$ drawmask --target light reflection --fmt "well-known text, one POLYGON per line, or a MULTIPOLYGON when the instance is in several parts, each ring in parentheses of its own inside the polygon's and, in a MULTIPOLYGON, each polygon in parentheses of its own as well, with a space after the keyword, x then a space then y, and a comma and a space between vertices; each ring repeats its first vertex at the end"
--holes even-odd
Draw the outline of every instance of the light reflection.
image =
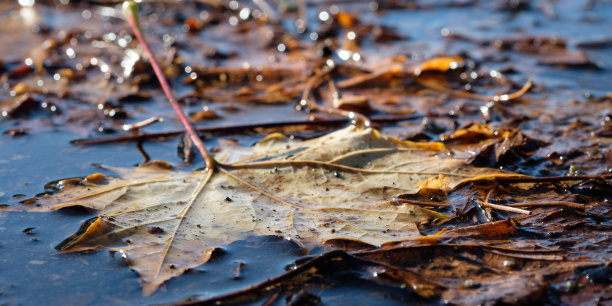
POLYGON ((339 49, 337 52, 339 58, 343 60, 343 61, 347 61, 351 56, 351 52, 343 49, 339 49))
POLYGON ((86 9, 81 12, 81 14, 82 18, 88 20, 86 19, 90 19, 92 16, 92 14, 90 10, 86 9))
POLYGON ((321 11, 318 16, 320 20, 324 22, 328 21, 330 17, 329 13, 325 11, 321 11))
POLYGON ((117 38, 115 33, 111 32, 109 33, 108 33, 104 35, 104 39, 108 42, 111 42, 116 40, 116 38, 117 38))
POLYGON ((125 55, 122 60, 120 64, 124 69, 123 73, 124 77, 128 77, 132 74, 134 69, 134 65, 140 60, 140 55, 135 51, 131 49, 128 49, 125 53, 125 55))
POLYGON ((352 31, 349 31, 347 34, 347 38, 350 40, 352 40, 356 39, 356 33, 352 31))
POLYGON ((446 37, 450 35, 451 33, 450 29, 445 27, 443 28, 442 28, 440 32, 443 37, 446 37))
POLYGON ((250 8, 246 7, 245 7, 241 9, 239 13, 239 17, 243 20, 247 20, 249 18, 250 14, 250 8))
POLYGON ((297 19, 295 22, 295 24, 296 28, 299 33, 304 33, 306 29, 306 25, 305 21, 301 19, 297 19))
POLYGON ((66 51, 66 55, 70 58, 72 59, 76 57, 76 54, 73 48, 67 48, 66 51))
MULTIPOLYGON (((23 20, 23 24, 27 27, 31 27, 38 23, 39 16, 35 9, 31 6, 23 6, 19 11, 20 16, 23 20)), ((33 0, 32 3, 34 2, 33 0)))
POLYGON ((125 48, 127 47, 128 43, 126 39, 122 38, 121 38, 117 40, 117 43, 120 47, 125 48))
POLYGON ((98 12, 100 16, 107 17, 118 17, 121 15, 113 7, 103 6, 105 7, 101 7, 97 12, 98 12))
POLYGON ((204 21, 208 19, 210 16, 210 14, 206 11, 201 11, 199 15, 200 19, 204 21))
POLYGON ((20 5, 24 7, 31 7, 35 4, 35 0, 18 0, 19 5, 20 5))

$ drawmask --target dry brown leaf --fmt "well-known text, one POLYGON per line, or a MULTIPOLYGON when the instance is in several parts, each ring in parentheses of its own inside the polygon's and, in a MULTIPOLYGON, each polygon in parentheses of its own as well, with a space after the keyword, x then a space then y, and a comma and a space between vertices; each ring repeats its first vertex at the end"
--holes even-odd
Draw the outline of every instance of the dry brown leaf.
POLYGON ((122 177, 102 179, 98 174, 82 180, 64 182, 65 188, 57 194, 40 198, 38 205, 20 206, 31 211, 46 211, 75 206, 82 206, 99 211, 99 216, 84 224, 79 232, 66 240, 58 247, 63 253, 104 248, 121 252, 129 264, 141 277, 144 294, 150 294, 167 280, 208 261, 213 250, 251 235, 280 235, 308 248, 333 240, 350 240, 377 246, 390 242, 421 238, 416 223, 446 216, 439 213, 408 204, 400 205, 387 199, 400 194, 418 193, 421 183, 444 176, 444 180, 438 180, 437 188, 451 189, 467 180, 485 176, 516 176, 504 171, 467 166, 463 160, 441 158, 434 155, 441 144, 420 145, 382 136, 374 129, 358 130, 353 126, 315 139, 301 142, 294 142, 278 134, 272 134, 253 147, 248 157, 236 162, 229 162, 210 170, 190 173, 174 170, 166 163, 158 162, 135 168, 111 168, 122 177))

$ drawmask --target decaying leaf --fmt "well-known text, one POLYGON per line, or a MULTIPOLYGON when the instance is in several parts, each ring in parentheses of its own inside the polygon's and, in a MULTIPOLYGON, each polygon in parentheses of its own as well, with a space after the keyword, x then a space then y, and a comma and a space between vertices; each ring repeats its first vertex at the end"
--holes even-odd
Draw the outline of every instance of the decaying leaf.
POLYGON ((145 294, 149 294, 165 281, 208 261, 214 249, 253 235, 280 235, 309 249, 330 240, 351 240, 376 246, 390 242, 420 238, 416 223, 446 216, 439 213, 407 204, 401 205, 389 198, 401 194, 416 194, 422 186, 450 190, 465 181, 477 177, 517 176, 510 173, 492 169, 471 167, 459 159, 445 159, 434 155, 443 146, 438 143, 413 143, 382 136, 373 129, 359 130, 352 126, 321 137, 303 142, 293 142, 279 134, 272 134, 255 146, 248 157, 236 162, 219 165, 213 169, 189 173, 173 170, 167 163, 159 162, 131 169, 112 168, 122 178, 108 178, 105 185, 99 176, 64 183, 64 189, 56 194, 38 199, 39 206, 31 205, 26 208, 31 211, 47 211, 73 206, 81 206, 99 211, 99 215, 83 226, 80 231, 58 246, 59 251, 68 252, 105 248, 124 253, 131 268, 139 272, 145 294))
POLYGON ((495 129, 489 125, 479 123, 475 124, 471 124, 466 127, 457 130, 447 136, 443 136, 445 143, 449 149, 453 151, 456 157, 468 159, 473 164, 483 166, 489 166, 494 167, 504 159, 504 157, 511 156, 515 158, 528 156, 538 149, 547 145, 547 143, 529 137, 523 134, 521 130, 517 128, 499 128, 495 129))

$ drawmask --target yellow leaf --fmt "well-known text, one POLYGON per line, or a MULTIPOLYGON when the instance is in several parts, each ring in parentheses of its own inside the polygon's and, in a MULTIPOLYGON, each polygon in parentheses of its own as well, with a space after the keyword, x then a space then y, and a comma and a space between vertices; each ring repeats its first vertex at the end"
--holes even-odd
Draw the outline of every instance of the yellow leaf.
POLYGON ((417 75, 423 72, 428 71, 437 71, 444 72, 458 67, 463 64, 463 59, 459 57, 438 57, 427 61, 423 63, 419 66, 417 75))

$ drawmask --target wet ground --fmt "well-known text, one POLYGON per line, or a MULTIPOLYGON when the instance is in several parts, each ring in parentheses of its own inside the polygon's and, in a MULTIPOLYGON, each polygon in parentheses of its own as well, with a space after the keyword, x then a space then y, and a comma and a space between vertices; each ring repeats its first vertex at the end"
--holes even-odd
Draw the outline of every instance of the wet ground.
MULTIPOLYGON (((235 127, 203 132, 208 147, 227 145, 227 138, 247 147, 273 130, 306 137, 343 126, 343 117, 323 112, 306 112, 298 105, 310 72, 332 60, 338 71, 332 78, 344 96, 368 97, 366 102, 347 103, 347 110, 365 112, 385 133, 413 141, 439 141, 477 121, 499 129, 519 128, 526 137, 540 142, 524 154, 505 154, 496 159, 478 153, 479 140, 457 145, 457 155, 474 155, 474 164, 511 170, 534 176, 557 176, 575 172, 594 175, 612 173, 612 35, 612 1, 503 1, 479 2, 464 1, 386 1, 365 3, 346 1, 336 5, 323 1, 271 1, 270 11, 259 3, 231 1, 220 8, 190 1, 178 5, 171 0, 142 5, 142 26, 177 95, 198 127, 235 127), (381 71, 398 64, 408 68, 437 56, 460 56, 465 64, 460 70, 431 77, 448 88, 490 96, 519 89, 531 77, 534 87, 518 100, 495 104, 428 89, 405 75, 343 87, 339 83, 361 73, 381 71), (313 118, 323 123, 313 126, 289 125, 261 130, 255 127, 263 123, 308 121, 313 118), (506 79, 492 77, 503 74, 506 79)), ((177 156, 178 137, 172 133, 161 137, 137 137, 121 130, 123 124, 136 122, 155 116, 166 119, 140 130, 141 134, 182 130, 123 21, 118 2, 38 1, 32 7, 25 1, 0 3, 0 103, 2 112, 0 122, 0 204, 12 205, 45 191, 47 182, 105 171, 95 165, 132 166, 147 160, 164 160, 181 169, 191 170, 203 166, 199 156, 188 165, 177 156), (70 144, 74 139, 99 139, 129 135, 132 140, 84 145, 70 144)), ((154 304, 176 302, 195 295, 204 298, 236 291, 279 275, 305 253, 290 242, 272 237, 256 237, 227 246, 217 259, 168 282, 154 294, 143 299, 138 276, 123 263, 121 258, 106 251, 84 254, 56 255, 54 247, 94 214, 77 210, 50 213, 0 212, 0 304, 154 304), (233 278, 239 261, 244 264, 239 279, 233 278)), ((368 281, 361 270, 334 273, 305 285, 309 293, 330 304, 367 303, 441 303, 419 298, 401 286, 368 281)), ((598 200, 603 206, 593 211, 607 218, 598 223, 608 227, 602 233, 607 239, 591 252, 604 254, 610 250, 610 194, 603 193, 598 200)), ((327 80, 312 93, 317 104, 332 106, 327 80)), ((558 302, 545 296, 543 302, 558 302)))

